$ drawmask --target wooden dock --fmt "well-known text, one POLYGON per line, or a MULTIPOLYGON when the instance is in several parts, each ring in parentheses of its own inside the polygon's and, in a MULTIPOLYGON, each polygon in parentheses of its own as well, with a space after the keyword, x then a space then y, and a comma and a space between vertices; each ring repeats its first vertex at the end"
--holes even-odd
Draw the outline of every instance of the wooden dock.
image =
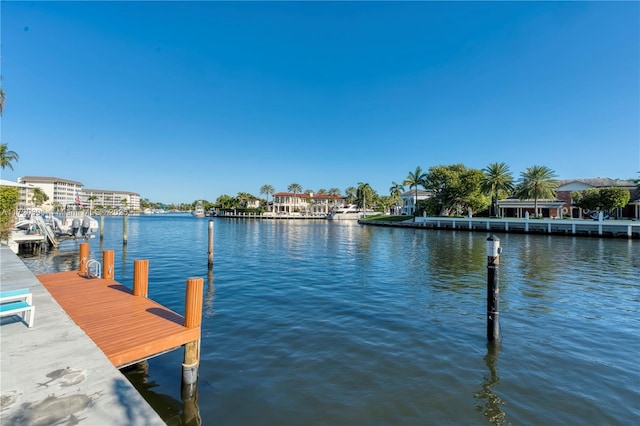
POLYGON ((185 327, 184 317, 143 296, 134 296, 132 290, 112 279, 86 278, 84 273, 73 271, 39 275, 38 279, 76 324, 84 331, 103 352, 116 368, 121 368, 175 349, 190 342, 200 340, 200 326, 192 328, 185 327))

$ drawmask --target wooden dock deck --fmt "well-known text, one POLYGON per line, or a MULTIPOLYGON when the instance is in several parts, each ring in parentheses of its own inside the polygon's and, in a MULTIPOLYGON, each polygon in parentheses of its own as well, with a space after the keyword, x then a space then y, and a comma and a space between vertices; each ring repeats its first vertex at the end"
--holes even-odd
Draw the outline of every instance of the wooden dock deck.
POLYGON ((103 352, 115 367, 121 368, 177 348, 183 345, 200 339, 200 327, 188 328, 184 326, 184 317, 143 296, 134 296, 132 290, 114 280, 98 278, 87 278, 77 271, 37 275, 38 279, 78 326, 84 331, 103 352))

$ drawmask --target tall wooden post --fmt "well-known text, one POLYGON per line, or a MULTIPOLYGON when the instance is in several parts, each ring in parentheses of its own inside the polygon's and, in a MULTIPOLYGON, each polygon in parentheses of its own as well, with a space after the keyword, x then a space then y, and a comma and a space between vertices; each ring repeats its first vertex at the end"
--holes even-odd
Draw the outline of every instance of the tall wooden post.
POLYGON ((148 297, 148 270, 149 262, 146 258, 145 260, 134 260, 134 275, 133 294, 136 296, 148 297))
MULTIPOLYGON (((200 357, 200 339, 184 344, 184 360, 182 366, 182 399, 190 399, 194 397, 197 382, 199 361, 200 357)), ((186 295, 185 300, 185 327, 190 328, 200 327, 201 323, 202 313, 203 285, 204 281, 202 277, 192 277, 187 279, 186 295)))
POLYGON ((208 227, 208 268, 210 271, 213 267, 214 245, 214 224, 213 220, 209 220, 208 227))
POLYGON ((100 216, 100 240, 102 241, 104 238, 104 214, 101 213, 100 216))
POLYGON ((81 273, 85 273, 87 268, 87 264, 89 260, 90 251, 89 250, 89 243, 80 243, 79 246, 79 272, 81 273))
POLYGON ((125 245, 126 247, 128 240, 128 216, 127 212, 124 212, 123 215, 123 245, 125 245))
POLYGON ((490 235, 487 240, 487 338, 489 342, 499 340, 499 334, 500 333, 499 324, 499 258, 501 251, 499 238, 494 235, 490 235))
POLYGON ((103 278, 113 280, 115 276, 114 265, 114 250, 103 250, 103 278))

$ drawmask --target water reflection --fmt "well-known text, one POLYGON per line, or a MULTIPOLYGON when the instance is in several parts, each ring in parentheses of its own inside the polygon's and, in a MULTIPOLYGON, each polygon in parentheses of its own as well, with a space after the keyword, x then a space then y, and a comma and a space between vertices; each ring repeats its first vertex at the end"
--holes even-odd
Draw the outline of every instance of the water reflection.
POLYGON ((207 285, 205 295, 204 294, 203 311, 204 317, 209 317, 213 316, 214 312, 213 302, 215 293, 214 278, 213 270, 209 270, 207 276, 207 285))
POLYGON ((196 388, 192 398, 180 401, 168 395, 157 392, 153 389, 159 386, 155 381, 149 379, 149 365, 147 360, 121 370, 130 382, 153 408, 168 426, 188 425, 189 426, 198 426, 202 425, 198 403, 198 393, 196 388))
POLYGON ((500 381, 497 365, 499 350, 499 344, 495 342, 489 342, 487 345, 487 353, 484 358, 485 363, 490 373, 484 376, 482 385, 480 390, 473 395, 479 401, 485 400, 484 404, 479 404, 475 407, 478 412, 482 412, 489 422, 496 425, 506 424, 505 420, 506 414, 502 408, 505 403, 499 396, 495 394, 493 390, 500 381))

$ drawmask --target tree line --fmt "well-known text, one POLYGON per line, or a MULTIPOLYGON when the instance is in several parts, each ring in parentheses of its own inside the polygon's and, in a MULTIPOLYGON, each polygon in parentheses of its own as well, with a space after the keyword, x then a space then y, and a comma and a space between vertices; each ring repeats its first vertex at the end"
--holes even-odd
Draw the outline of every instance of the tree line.
MULTIPOLYGON (((366 182, 360 182, 356 185, 347 187, 343 192, 337 188, 312 190, 303 188, 299 183, 291 183, 286 190, 295 197, 299 194, 323 194, 338 198, 344 198, 346 203, 356 205, 361 208, 369 208, 382 212, 389 212, 393 206, 401 206, 401 195, 407 190, 414 193, 415 215, 443 216, 486 213, 490 216, 498 216, 498 200, 510 197, 534 201, 534 217, 540 216, 539 200, 555 199, 558 185, 554 171, 546 166, 533 165, 524 170, 516 181, 506 162, 495 162, 490 164, 482 170, 469 168, 462 164, 432 166, 425 172, 418 166, 400 183, 393 181, 389 189, 389 195, 381 195, 366 182), (430 193, 430 198, 418 200, 418 190, 421 188, 430 193)), ((573 205, 584 209, 608 211, 626 205, 630 198, 629 191, 623 188, 601 188, 572 192, 573 205)), ((258 211, 265 211, 269 209, 270 199, 276 192, 272 185, 264 184, 259 190, 264 199, 245 192, 239 192, 236 196, 220 195, 215 202, 205 202, 206 209, 244 209, 258 211), (251 200, 260 202, 258 207, 250 207, 251 200)), ((313 203, 314 199, 306 198, 304 202, 313 203)), ((640 178, 635 180, 640 188, 640 178)))
MULTIPOLYGON (((347 203, 388 213, 393 207, 402 205, 400 197, 406 189, 414 192, 414 214, 449 216, 468 213, 479 214, 488 211, 489 216, 496 216, 498 212, 497 201, 509 197, 521 199, 534 200, 534 216, 539 215, 538 200, 555 198, 557 189, 556 172, 545 166, 533 165, 522 172, 518 180, 515 179, 507 164, 495 162, 481 170, 467 167, 463 164, 441 165, 431 167, 424 172, 419 166, 408 173, 402 183, 392 181, 388 195, 381 195, 366 182, 359 182, 342 190, 336 188, 312 190, 303 188, 299 183, 291 183, 286 190, 294 196, 305 193, 324 194, 336 199, 344 198, 347 203), (418 191, 421 188, 430 193, 430 198, 418 201, 418 191)), ((158 208, 168 210, 188 211, 194 209, 197 202, 202 201, 206 210, 219 209, 233 209, 260 212, 269 210, 270 199, 276 192, 272 185, 264 184, 259 190, 264 199, 242 191, 233 196, 222 194, 214 201, 196 200, 192 203, 170 204, 141 200, 141 208, 158 208)), ((629 191, 623 188, 595 188, 572 193, 572 202, 574 206, 589 210, 609 211, 627 204, 630 197, 629 191)), ((13 169, 13 163, 19 160, 18 154, 8 149, 8 145, 3 142, 0 146, 0 167, 13 169)), ((49 197, 37 187, 34 193, 34 201, 43 204, 49 197)), ((638 191, 640 189, 640 179, 635 179, 638 191)))

